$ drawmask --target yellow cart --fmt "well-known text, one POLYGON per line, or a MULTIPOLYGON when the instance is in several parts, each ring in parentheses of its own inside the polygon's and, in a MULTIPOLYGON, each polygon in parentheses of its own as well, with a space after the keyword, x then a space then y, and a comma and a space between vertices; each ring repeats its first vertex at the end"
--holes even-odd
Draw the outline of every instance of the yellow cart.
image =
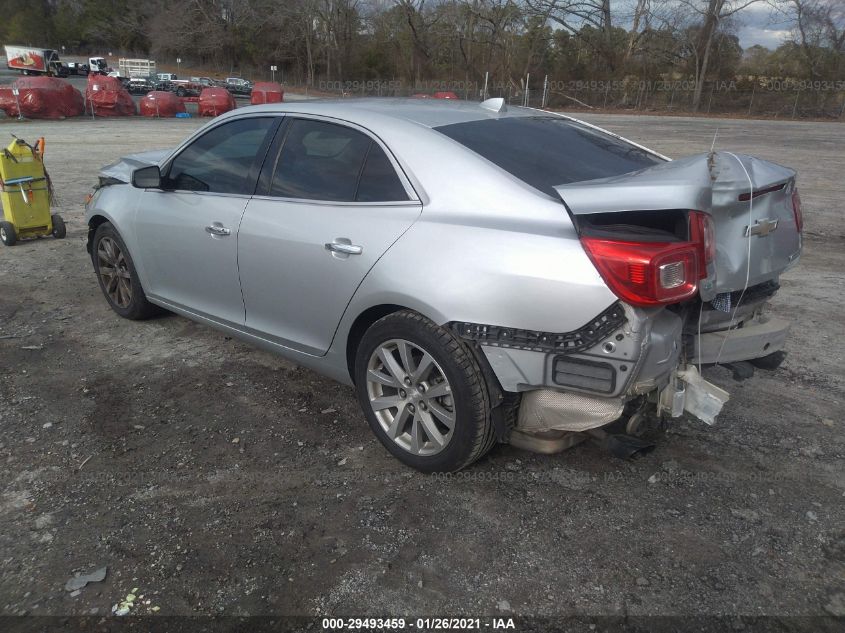
POLYGON ((43 166, 43 139, 34 147, 22 140, 15 137, 11 144, 0 152, 0 200, 4 217, 0 225, 0 240, 7 246, 13 246, 18 239, 51 235, 58 239, 64 238, 66 234, 65 224, 59 215, 50 213, 51 195, 48 177, 43 166))

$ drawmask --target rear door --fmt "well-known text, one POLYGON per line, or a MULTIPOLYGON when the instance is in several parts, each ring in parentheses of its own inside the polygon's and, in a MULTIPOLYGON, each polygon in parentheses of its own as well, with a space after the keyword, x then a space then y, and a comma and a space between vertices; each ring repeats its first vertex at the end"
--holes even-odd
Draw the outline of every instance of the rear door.
POLYGON ((244 309, 238 272, 237 250, 238 226, 249 199, 255 189, 258 173, 279 119, 265 116, 241 118, 225 122, 211 129, 193 141, 175 157, 165 169, 165 189, 145 190, 141 195, 135 218, 142 263, 149 295, 214 320, 244 325, 244 309))
POLYGON ((247 328, 287 347, 315 355, 326 353, 345 309, 359 284, 381 255, 409 228, 420 214, 421 204, 387 148, 364 129, 332 121, 302 117, 288 120, 277 136, 278 152, 271 149, 257 194, 249 203, 240 226, 238 251, 241 285, 245 304, 247 328))

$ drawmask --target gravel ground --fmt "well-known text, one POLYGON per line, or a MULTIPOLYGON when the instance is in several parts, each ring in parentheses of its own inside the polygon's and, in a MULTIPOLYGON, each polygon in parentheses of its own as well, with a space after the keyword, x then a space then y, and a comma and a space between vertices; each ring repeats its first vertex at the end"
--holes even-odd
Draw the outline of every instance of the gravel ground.
MULTIPOLYGON (((788 343, 789 357, 779 370, 736 383, 726 369, 712 368, 707 376, 733 394, 714 428, 683 418, 658 437, 656 451, 635 462, 618 461, 588 443, 551 458, 501 446, 468 471, 445 481, 402 468, 371 435, 350 389, 174 315, 139 324, 117 318, 101 297, 84 246, 83 200, 101 166, 128 152, 171 146, 201 124, 195 120, 119 120, 0 123, 0 137, 47 138, 47 163, 59 195, 59 210, 68 222, 68 239, 30 241, 0 251, 0 614, 107 614, 130 590, 142 594, 131 613, 187 614, 534 615, 802 616, 845 615, 845 532, 842 417, 845 375, 841 346, 845 258, 842 218, 844 125, 601 115, 584 118, 673 156, 708 150, 718 127, 717 147, 759 155, 798 168, 808 234, 802 263, 784 277, 773 311, 797 324, 788 343), (63 587, 69 577, 107 565, 107 578, 72 594, 63 587)), ((797 620, 816 630, 829 622, 797 620)))

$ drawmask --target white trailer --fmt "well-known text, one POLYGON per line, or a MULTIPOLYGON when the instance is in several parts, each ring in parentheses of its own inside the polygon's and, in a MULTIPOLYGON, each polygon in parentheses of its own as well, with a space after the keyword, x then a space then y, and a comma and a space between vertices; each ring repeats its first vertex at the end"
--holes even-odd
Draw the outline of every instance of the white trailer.
POLYGON ((145 78, 154 77, 156 73, 156 61, 147 59, 132 59, 120 58, 118 68, 120 76, 132 78, 145 78))

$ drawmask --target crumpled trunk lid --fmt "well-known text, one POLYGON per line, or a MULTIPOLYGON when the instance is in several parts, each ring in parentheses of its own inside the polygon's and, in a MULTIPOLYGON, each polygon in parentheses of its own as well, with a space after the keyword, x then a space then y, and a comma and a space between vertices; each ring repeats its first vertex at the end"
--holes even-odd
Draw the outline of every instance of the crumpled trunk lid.
POLYGON ((563 185, 555 188, 573 216, 627 211, 696 210, 709 213, 714 220, 716 243, 715 266, 700 284, 700 296, 707 302, 720 293, 735 291, 774 279, 798 260, 801 249, 801 235, 796 225, 792 202, 795 185, 795 171, 755 157, 727 152, 713 152, 671 161, 643 170, 619 176, 563 185))
POLYGON ((159 164, 170 154, 170 150, 157 150, 129 155, 122 157, 119 161, 103 167, 100 171, 100 176, 101 180, 122 182, 127 183, 131 182, 131 174, 138 168, 159 164))

